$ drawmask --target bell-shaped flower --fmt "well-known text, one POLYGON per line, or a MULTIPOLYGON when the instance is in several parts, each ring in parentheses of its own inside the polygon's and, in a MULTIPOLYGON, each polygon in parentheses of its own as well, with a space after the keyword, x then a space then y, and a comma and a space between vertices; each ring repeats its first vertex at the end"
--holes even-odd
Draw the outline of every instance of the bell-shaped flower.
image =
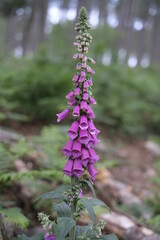
POLYGON ((73 110, 72 115, 75 117, 79 117, 80 115, 80 109, 79 105, 76 105, 73 110))
POLYGON ((89 148, 90 160, 89 162, 92 163, 94 163, 99 160, 99 156, 98 156, 93 148, 89 148))
POLYGON ((62 150, 64 154, 68 157, 70 157, 72 155, 72 151, 73 141, 71 138, 66 144, 64 148, 62 150))
POLYGON ((88 171, 91 176, 91 180, 94 181, 95 180, 95 176, 97 173, 96 168, 95 170, 94 164, 90 163, 92 164, 88 164, 88 171))
POLYGON ((89 139, 88 132, 89 131, 80 129, 79 132, 79 138, 78 139, 81 144, 86 144, 84 145, 88 144, 89 139))
POLYGON ((88 93, 83 93, 83 100, 86 100, 87 102, 88 98, 88 93))
POLYGON ((85 168, 86 167, 88 162, 90 162, 91 157, 90 156, 89 152, 87 148, 82 148, 82 155, 81 160, 82 158, 81 162, 82 160, 82 164, 85 168))
POLYGON ((93 105, 96 105, 96 102, 94 98, 93 97, 89 97, 89 103, 93 105))
POLYGON ((78 120, 76 121, 74 121, 71 126, 69 130, 68 129, 67 133, 71 140, 72 138, 72 140, 75 139, 78 135, 79 124, 78 120))
POLYGON ((74 91, 69 92, 66 96, 66 99, 70 101, 73 100, 74 96, 74 91))
POLYGON ((81 143, 77 140, 75 140, 73 144, 72 151, 72 155, 73 153, 74 158, 78 158, 82 155, 81 151, 82 147, 81 143))
POLYGON ((73 174, 72 170, 74 161, 72 159, 68 159, 68 160, 63 170, 63 171, 67 176, 71 177, 73 174))
POLYGON ((88 106, 87 102, 82 100, 80 104, 80 109, 87 112, 88 106))
POLYGON ((73 173, 76 177, 80 178, 83 173, 83 168, 82 167, 81 160, 79 159, 75 159, 74 162, 73 169, 73 173))
POLYGON ((58 114, 56 114, 58 118, 57 121, 58 122, 59 122, 64 119, 68 116, 70 111, 68 107, 67 109, 66 109, 60 113, 58 114))
POLYGON ((75 97, 76 96, 79 96, 81 91, 80 87, 77 87, 74 92, 75 97))

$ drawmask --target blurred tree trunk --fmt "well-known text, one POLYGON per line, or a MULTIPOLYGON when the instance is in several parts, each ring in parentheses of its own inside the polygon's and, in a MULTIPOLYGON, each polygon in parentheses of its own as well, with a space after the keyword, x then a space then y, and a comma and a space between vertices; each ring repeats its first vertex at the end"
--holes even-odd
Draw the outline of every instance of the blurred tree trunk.
POLYGON ((15 25, 14 22, 15 24, 14 17, 15 16, 10 15, 12 16, 8 16, 4 19, 6 19, 6 29, 4 41, 5 43, 5 47, 6 45, 5 50, 6 52, 10 52, 14 49, 13 48, 15 42, 14 35, 15 37, 14 26, 15 25))
POLYGON ((107 13, 107 2, 109 2, 105 0, 101 0, 99 1, 98 1, 99 15, 99 23, 101 24, 105 24, 106 23, 107 13))
POLYGON ((31 50, 32 51, 37 48, 38 45, 44 40, 45 36, 45 31, 44 33, 45 27, 45 23, 48 6, 48 0, 36 0, 32 1, 32 11, 28 19, 24 28, 23 41, 23 54, 27 53, 25 52, 29 50, 31 50))
MULTIPOLYGON (((152 35, 153 33, 152 37, 153 36, 151 44, 152 44, 152 56, 153 62, 159 63, 160 61, 160 14, 157 14, 155 17, 153 32, 152 35)), ((160 9, 157 10, 160 11, 160 9)))
POLYGON ((139 7, 138 6, 139 11, 140 9, 139 18, 142 19, 143 23, 143 27, 141 31, 139 31, 138 36, 137 49, 136 47, 138 59, 138 64, 140 64, 142 59, 143 55, 146 51, 147 40, 145 36, 146 36, 145 22, 146 24, 148 17, 149 4, 146 0, 145 3, 144 1, 142 6, 141 1, 139 7))
POLYGON ((128 13, 130 5, 130 1, 126 0, 122 0, 121 2, 120 0, 120 5, 118 9, 119 22, 118 31, 119 36, 117 40, 117 53, 121 48, 126 49, 126 47, 124 43, 125 43, 125 38, 128 30, 126 26, 126 24, 128 21, 128 13))
POLYGON ((129 3, 130 3, 129 6, 128 11, 127 24, 128 26, 126 35, 125 46, 127 55, 126 56, 126 63, 128 62, 128 58, 130 54, 130 53, 133 49, 133 42, 135 33, 133 31, 133 25, 134 19, 136 15, 136 0, 130 0, 129 3))

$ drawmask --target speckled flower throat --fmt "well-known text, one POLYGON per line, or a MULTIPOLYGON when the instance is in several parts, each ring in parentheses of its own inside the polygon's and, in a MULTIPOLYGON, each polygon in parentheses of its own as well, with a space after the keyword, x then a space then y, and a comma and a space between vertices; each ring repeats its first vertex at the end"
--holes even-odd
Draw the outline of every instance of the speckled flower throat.
POLYGON ((69 139, 64 148, 63 147, 63 152, 68 159, 66 164, 63 170, 64 173, 70 177, 74 176, 80 178, 84 171, 88 171, 91 177, 92 181, 94 181, 97 172, 93 164, 100 159, 95 152, 95 148, 98 142, 97 136, 99 131, 94 125, 93 120, 95 116, 91 106, 96 104, 95 100, 92 96, 92 76, 96 72, 92 69, 91 65, 95 64, 95 61, 87 55, 89 46, 92 41, 92 37, 88 31, 90 28, 88 21, 87 15, 85 10, 86 9, 82 10, 77 24, 75 29, 79 34, 75 37, 76 41, 73 43, 76 48, 76 52, 73 56, 73 59, 78 62, 76 67, 77 71, 73 77, 72 81, 73 80, 75 88, 65 96, 68 101, 68 108, 62 112, 57 114, 58 118, 57 121, 59 122, 70 114, 73 116, 74 120, 70 128, 67 132, 69 139))

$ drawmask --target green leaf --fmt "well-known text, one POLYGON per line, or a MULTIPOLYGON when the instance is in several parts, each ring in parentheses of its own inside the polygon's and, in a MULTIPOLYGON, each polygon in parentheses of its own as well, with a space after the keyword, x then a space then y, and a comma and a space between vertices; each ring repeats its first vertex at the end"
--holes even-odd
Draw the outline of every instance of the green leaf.
POLYGON ((90 215, 93 221, 96 223, 96 218, 93 207, 91 203, 91 199, 81 198, 80 200, 83 205, 86 209, 90 215))
POLYGON ((22 235, 20 236, 19 234, 18 237, 15 239, 13 240, 44 240, 44 234, 42 233, 38 233, 40 234, 37 234, 31 237, 26 237, 28 236, 22 235))
POLYGON ((23 228, 26 228, 29 224, 29 220, 26 216, 25 217, 21 211, 21 209, 16 207, 12 207, 14 208, 4 208, 0 209, 0 213, 4 214, 6 216, 2 219, 7 223, 11 223, 14 224, 23 228))
POLYGON ((109 235, 105 235, 101 236, 101 238, 99 239, 104 240, 118 240, 118 239, 115 234, 111 234, 109 235))
POLYGON ((92 184, 89 180, 84 180, 80 182, 85 182, 92 191, 93 194, 96 199, 96 196, 94 188, 92 184))
POLYGON ((53 206, 54 210, 58 211, 57 212, 57 216, 60 217, 70 217, 71 215, 71 209, 64 201, 60 203, 59 203, 56 204, 55 202, 53 206))
POLYGON ((104 207, 108 208, 109 211, 109 209, 107 205, 103 202, 100 200, 96 198, 91 198, 93 199, 89 199, 91 204, 94 206, 97 206, 104 207))
POLYGON ((92 225, 82 226, 77 225, 76 228, 76 240, 80 239, 79 238, 79 237, 86 236, 87 231, 89 230, 92 225))
POLYGON ((64 240, 64 239, 66 236, 76 224, 76 223, 72 218, 64 217, 60 217, 62 218, 57 218, 57 223, 58 224, 54 225, 54 227, 56 234, 56 240, 64 240))
POLYGON ((40 196, 41 199, 60 199, 65 200, 66 198, 63 193, 63 192, 68 190, 69 188, 70 190, 70 186, 68 185, 62 185, 62 186, 55 190, 56 191, 51 191, 43 194, 43 195, 40 196))

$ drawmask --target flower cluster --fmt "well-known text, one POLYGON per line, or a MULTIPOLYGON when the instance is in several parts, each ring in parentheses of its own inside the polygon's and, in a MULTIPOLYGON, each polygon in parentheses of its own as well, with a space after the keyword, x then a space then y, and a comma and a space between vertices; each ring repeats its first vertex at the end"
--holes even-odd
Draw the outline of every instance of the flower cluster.
POLYGON ((91 28, 88 24, 86 11, 87 10, 83 9, 79 17, 79 21, 76 25, 75 29, 79 34, 75 37, 77 41, 73 42, 76 47, 77 53, 74 54, 73 58, 78 62, 76 67, 77 71, 73 78, 74 86, 75 86, 74 90, 70 92, 65 96, 68 101, 68 105, 67 109, 57 115, 58 117, 58 122, 67 117, 71 113, 74 118, 74 121, 71 126, 67 133, 69 137, 69 140, 63 149, 63 153, 67 156, 68 160, 63 170, 64 173, 70 177, 74 175, 79 178, 80 178, 84 171, 87 170, 91 176, 92 181, 94 181, 97 172, 94 167, 94 163, 99 160, 99 158, 95 151, 95 148, 99 140, 97 138, 99 131, 95 126, 93 122, 95 115, 92 109, 91 105, 95 105, 96 103, 95 99, 92 96, 92 91, 91 87, 93 84, 92 79, 92 75, 96 73, 89 64, 95 64, 95 61, 91 58, 87 56, 89 46, 92 41, 92 37, 88 31, 91 28))

